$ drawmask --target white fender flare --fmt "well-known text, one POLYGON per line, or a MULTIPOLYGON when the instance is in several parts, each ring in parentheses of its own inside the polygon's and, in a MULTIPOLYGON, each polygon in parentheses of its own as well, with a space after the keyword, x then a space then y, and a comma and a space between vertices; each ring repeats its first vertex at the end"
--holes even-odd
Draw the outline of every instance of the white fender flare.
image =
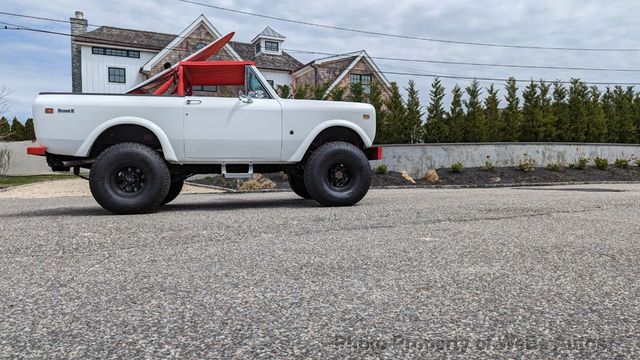
POLYGON ((167 136, 158 125, 146 119, 135 117, 118 117, 102 123, 92 131, 80 147, 74 156, 81 157, 86 157, 88 156, 95 141, 103 132, 112 127, 119 125, 137 125, 147 129, 154 133, 160 142, 163 152, 164 158, 168 161, 178 162, 178 160, 175 152, 167 136))
POLYGON ((286 162, 297 162, 301 161, 310 145, 321 132, 332 127, 343 127, 352 130, 358 134, 362 140, 365 147, 372 147, 372 139, 370 139, 363 129, 357 126, 353 122, 342 120, 330 120, 320 124, 313 129, 294 153, 286 162))

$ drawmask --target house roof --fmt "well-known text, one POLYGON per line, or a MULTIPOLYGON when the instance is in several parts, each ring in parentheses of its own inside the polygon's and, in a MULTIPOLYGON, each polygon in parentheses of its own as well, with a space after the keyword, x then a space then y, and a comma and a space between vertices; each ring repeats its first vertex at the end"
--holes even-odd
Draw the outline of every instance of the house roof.
MULTIPOLYGON (((167 48, 173 43, 178 42, 183 35, 178 35, 121 28, 103 26, 82 35, 73 37, 74 41, 81 42, 123 47, 129 47, 149 50, 161 52, 167 48)), ((286 71, 293 71, 303 66, 303 64, 289 54, 283 51, 281 55, 263 54, 255 55, 255 49, 253 45, 249 43, 231 41, 229 44, 242 60, 255 61, 258 68, 286 71)), ((283 38, 283 36, 274 31, 268 26, 263 32, 269 30, 283 38)), ((200 17, 191 25, 199 23, 200 17)))
POLYGON ((272 29, 271 27, 267 26, 265 29, 252 40, 252 43, 259 38, 264 37, 274 39, 279 39, 284 40, 286 37, 272 29))
MULTIPOLYGON (((178 47, 180 43, 190 36, 195 30, 202 26, 216 39, 220 39, 222 35, 205 16, 202 14, 197 18, 186 28, 178 35, 163 49, 151 59, 143 66, 143 71, 148 72, 171 52, 174 48, 178 47)), ((225 45, 224 49, 229 53, 231 57, 237 60, 242 60, 240 56, 229 45, 225 45)))
POLYGON ((87 42, 107 45, 127 47, 134 47, 142 49, 155 50, 159 51, 163 49, 172 41, 176 38, 176 35, 155 32, 126 29, 106 26, 102 26, 81 35, 77 35, 73 37, 75 41, 82 42, 87 42))
POLYGON ((305 65, 297 70, 295 75, 300 75, 314 68, 311 65, 319 65, 347 59, 352 60, 349 64, 334 81, 328 88, 325 93, 325 96, 329 94, 334 87, 338 85, 341 81, 353 68, 361 60, 365 61, 374 72, 376 76, 387 89, 390 89, 391 84, 365 50, 332 56, 315 60, 305 65))
POLYGON ((232 41, 230 44, 233 49, 238 53, 243 60, 248 60, 256 62, 256 66, 259 68, 293 71, 301 67, 303 64, 289 54, 283 51, 281 55, 275 55, 260 53, 256 57, 255 48, 252 44, 232 41))

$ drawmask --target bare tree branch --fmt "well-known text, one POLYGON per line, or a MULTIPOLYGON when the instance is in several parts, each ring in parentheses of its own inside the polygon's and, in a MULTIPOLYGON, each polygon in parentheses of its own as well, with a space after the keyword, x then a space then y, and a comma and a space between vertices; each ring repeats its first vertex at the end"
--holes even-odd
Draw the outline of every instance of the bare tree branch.
POLYGON ((14 91, 11 89, 5 86, 1 86, 0 89, 0 116, 5 114, 10 108, 12 104, 12 100, 11 96, 13 95, 14 91))

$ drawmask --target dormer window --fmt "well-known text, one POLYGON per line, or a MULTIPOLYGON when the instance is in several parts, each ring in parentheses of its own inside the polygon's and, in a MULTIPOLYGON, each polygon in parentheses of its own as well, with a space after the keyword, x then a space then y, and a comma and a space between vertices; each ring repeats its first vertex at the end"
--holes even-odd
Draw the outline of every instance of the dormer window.
POLYGON ((277 52, 279 51, 279 43, 274 41, 265 41, 265 49, 266 51, 277 52))
POLYGON ((263 31, 254 38, 251 42, 255 47, 255 51, 256 55, 261 54, 259 53, 274 55, 282 55, 281 45, 285 38, 285 37, 269 27, 266 27, 263 31))

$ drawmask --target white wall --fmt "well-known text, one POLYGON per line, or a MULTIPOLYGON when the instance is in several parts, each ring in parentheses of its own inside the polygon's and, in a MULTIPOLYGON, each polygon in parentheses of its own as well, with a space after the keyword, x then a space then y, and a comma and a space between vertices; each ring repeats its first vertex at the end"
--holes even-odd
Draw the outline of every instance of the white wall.
POLYGON ((259 69, 262 74, 265 78, 265 79, 274 81, 274 87, 277 87, 277 85, 287 85, 291 87, 292 82, 290 73, 285 71, 281 71, 267 70, 259 69))
MULTIPOLYGON (((85 93, 124 93, 135 85, 147 79, 144 75, 140 73, 140 69, 157 53, 154 52, 140 51, 140 58, 135 58, 112 56, 92 54, 92 46, 88 45, 82 45, 81 49, 82 77, 82 91, 85 93), (126 83, 108 83, 108 67, 117 67, 126 69, 126 83)), ((113 48, 112 46, 104 46, 106 47, 113 48)))

